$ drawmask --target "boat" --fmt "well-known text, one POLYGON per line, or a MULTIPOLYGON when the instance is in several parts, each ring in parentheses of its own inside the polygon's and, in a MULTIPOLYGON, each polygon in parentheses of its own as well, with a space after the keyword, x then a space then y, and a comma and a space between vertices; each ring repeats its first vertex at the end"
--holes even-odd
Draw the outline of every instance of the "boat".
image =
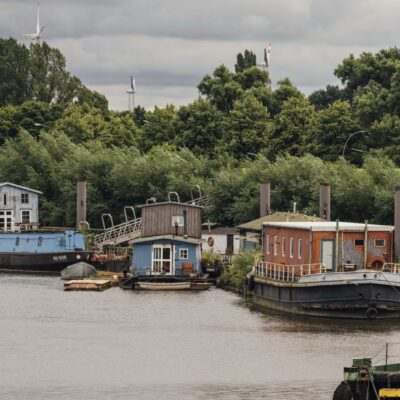
POLYGON ((8 272, 58 273, 62 270, 70 265, 80 261, 89 261, 93 252, 85 250, 85 242, 83 234, 72 229, 64 228, 56 228, 52 229, 44 229, 28 231, 4 232, 0 232, 0 271, 8 272))
POLYGON ((331 272, 322 264, 298 265, 294 266, 274 264, 263 261, 259 261, 248 278, 249 289, 253 291, 253 299, 256 304, 277 310, 296 314, 323 317, 366 319, 371 320, 385 318, 400 317, 400 265, 392 264, 385 264, 381 270, 365 269, 343 272, 331 272))
POLYGON ((336 388, 333 395, 333 400, 361 400, 368 399, 372 400, 387 399, 396 399, 400 398, 400 364, 386 364, 373 366, 371 358, 354 358, 351 367, 344 367, 344 379, 336 388))
POLYGON ((191 288, 191 284, 188 280, 188 282, 140 282, 142 281, 138 282, 137 283, 138 288, 143 290, 162 291, 167 291, 186 290, 190 290, 191 288))
POLYGON ((191 290, 206 290, 210 289, 213 285, 211 282, 207 282, 193 281, 195 282, 191 282, 190 287, 191 290))

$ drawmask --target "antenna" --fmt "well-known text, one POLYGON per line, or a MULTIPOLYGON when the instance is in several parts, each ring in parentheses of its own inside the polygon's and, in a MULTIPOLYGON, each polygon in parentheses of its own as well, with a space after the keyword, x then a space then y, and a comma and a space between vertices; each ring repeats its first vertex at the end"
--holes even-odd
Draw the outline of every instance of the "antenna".
POLYGON ((135 80, 132 75, 131 77, 130 84, 130 90, 129 88, 126 92, 128 95, 128 110, 132 112, 134 111, 135 105, 135 99, 136 87, 135 80))

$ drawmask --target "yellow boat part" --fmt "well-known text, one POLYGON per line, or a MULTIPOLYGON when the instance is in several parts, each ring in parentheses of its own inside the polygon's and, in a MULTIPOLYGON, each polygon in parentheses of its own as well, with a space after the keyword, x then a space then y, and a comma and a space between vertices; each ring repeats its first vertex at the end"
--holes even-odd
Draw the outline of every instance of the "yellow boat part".
POLYGON ((400 389, 395 389, 385 388, 379 390, 379 396, 381 399, 385 399, 400 398, 400 389))

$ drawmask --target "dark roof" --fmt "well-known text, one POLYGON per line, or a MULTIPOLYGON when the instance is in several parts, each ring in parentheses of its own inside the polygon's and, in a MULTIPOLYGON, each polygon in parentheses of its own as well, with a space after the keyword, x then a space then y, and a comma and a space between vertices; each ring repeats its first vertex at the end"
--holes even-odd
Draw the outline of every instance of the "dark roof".
POLYGON ((200 244, 203 242, 200 238, 185 238, 181 236, 177 236, 168 234, 167 235, 163 235, 147 237, 142 237, 131 241, 129 242, 135 244, 149 242, 160 240, 171 240, 178 241, 183 243, 200 244))
POLYGON ((39 194, 43 194, 42 192, 37 190, 33 189, 23 186, 8 182, 2 182, 4 183, 0 183, 0 187, 6 186, 10 186, 23 190, 39 194))
POLYGON ((311 221, 309 222, 316 221, 324 221, 324 220, 315 216, 310 216, 305 214, 288 212, 275 212, 275 213, 268 215, 246 223, 239 225, 237 228, 241 230, 257 231, 261 232, 263 223, 268 222, 294 222, 311 221))
POLYGON ((232 227, 215 227, 214 229, 212 225, 210 230, 206 229, 204 229, 202 230, 202 234, 216 235, 220 235, 237 234, 238 232, 238 230, 236 228, 232 227))

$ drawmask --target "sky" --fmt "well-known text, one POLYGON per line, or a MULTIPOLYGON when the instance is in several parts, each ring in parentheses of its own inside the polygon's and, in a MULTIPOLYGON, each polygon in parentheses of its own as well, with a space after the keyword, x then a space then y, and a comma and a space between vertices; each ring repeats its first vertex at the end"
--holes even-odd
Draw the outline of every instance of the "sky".
MULTIPOLYGON (((274 87, 281 78, 289 77, 294 84, 307 94, 326 85, 339 83, 332 72, 346 56, 398 45, 400 10, 400 0, 131 0, 40 0, 40 24, 45 26, 42 37, 50 46, 59 48, 67 60, 67 69, 90 88, 105 94, 112 109, 125 110, 128 106, 128 96, 125 92, 129 87, 130 74, 135 77, 137 89, 135 102, 151 110, 155 105, 163 108, 166 104, 185 105, 199 96, 196 87, 204 75, 211 74, 218 65, 224 64, 233 70, 237 54, 247 49, 253 50, 261 63, 264 49, 270 41, 272 46, 270 74, 274 87)), ((0 0, 0 37, 15 37, 22 43, 30 44, 21 35, 36 31, 36 0, 0 0)))

